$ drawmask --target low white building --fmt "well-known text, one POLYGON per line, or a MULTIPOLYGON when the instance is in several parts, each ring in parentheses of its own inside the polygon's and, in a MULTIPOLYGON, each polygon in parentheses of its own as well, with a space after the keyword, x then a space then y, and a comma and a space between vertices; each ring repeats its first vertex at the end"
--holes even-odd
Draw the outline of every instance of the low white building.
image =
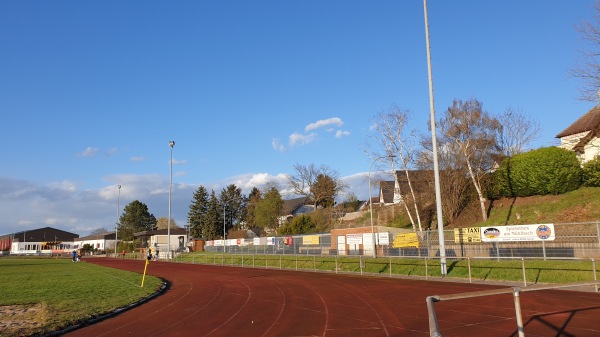
POLYGON ((146 231, 134 233, 134 237, 140 240, 142 248, 147 248, 151 247, 154 251, 158 250, 160 257, 166 257, 167 251, 171 251, 174 252, 187 250, 188 244, 188 234, 186 229, 176 228, 178 229, 171 229, 170 232, 166 229, 146 231))
POLYGON ((91 235, 84 237, 78 238, 73 240, 73 245, 75 249, 80 249, 87 244, 91 246, 94 252, 98 252, 102 253, 107 251, 114 252, 115 246, 115 232, 114 231, 110 232, 105 232, 91 235))

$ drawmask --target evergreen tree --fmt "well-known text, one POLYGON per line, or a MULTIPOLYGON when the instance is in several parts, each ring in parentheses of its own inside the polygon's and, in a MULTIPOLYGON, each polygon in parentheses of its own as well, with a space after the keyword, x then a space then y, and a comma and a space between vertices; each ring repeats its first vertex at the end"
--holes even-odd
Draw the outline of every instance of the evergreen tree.
POLYGON ((248 196, 248 200, 246 204, 245 213, 245 219, 247 228, 252 228, 256 227, 255 220, 255 209, 257 204, 262 200, 262 196, 260 190, 255 187, 253 187, 248 196))
POLYGON ((208 203, 207 210, 202 223, 202 229, 203 237, 207 240, 213 240, 223 235, 222 226, 222 214, 220 206, 214 190, 211 193, 208 203))
POLYGON ((204 237, 203 229, 205 226, 205 217, 208 210, 209 196, 207 191, 204 186, 199 186, 195 193, 194 193, 192 202, 189 207, 188 217, 188 221, 192 237, 204 237))
POLYGON ((120 240, 131 241, 134 239, 133 233, 155 229, 157 221, 153 214, 149 213, 147 205, 137 200, 136 200, 125 206, 124 211, 119 220, 120 220, 119 231, 118 236, 120 240))
POLYGON ((223 213, 226 229, 228 231, 234 228, 239 229, 244 217, 244 209, 246 201, 245 197, 241 194, 241 188, 237 187, 233 184, 229 184, 226 188, 222 190, 219 198, 223 213))

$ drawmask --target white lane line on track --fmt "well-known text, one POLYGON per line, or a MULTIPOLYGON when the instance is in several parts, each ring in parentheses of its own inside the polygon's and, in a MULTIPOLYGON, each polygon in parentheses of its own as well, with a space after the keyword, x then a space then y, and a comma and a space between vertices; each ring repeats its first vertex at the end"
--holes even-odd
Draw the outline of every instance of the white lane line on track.
POLYGON ((217 290, 211 300, 207 302, 204 306, 201 307, 177 321, 164 328, 159 330, 153 334, 148 336, 154 336, 159 334, 164 331, 169 329, 169 328, 177 325, 186 320, 192 316, 203 310, 207 307, 218 298, 221 293, 221 286, 216 281, 212 281, 217 285, 217 290))
POLYGON ((315 289, 308 285, 304 282, 299 282, 301 283, 307 288, 313 291, 320 299, 323 304, 325 313, 325 328, 324 326, 322 337, 324 337, 326 334, 328 330, 329 312, 327 305, 320 293, 315 290, 315 289))
POLYGON ((281 293, 282 295, 282 303, 280 311, 277 317, 269 327, 264 333, 262 336, 262 337, 266 336, 271 329, 276 325, 283 313, 286 303, 286 298, 284 293, 280 287, 278 285, 277 288, 281 293))
MULTIPOLYGON (((144 316, 137 319, 133 320, 128 323, 115 328, 111 330, 105 332, 96 336, 102 336, 106 335, 111 334, 117 330, 124 328, 140 321, 143 319, 147 318, 148 316, 153 315, 163 310, 167 309, 187 296, 188 296, 193 288, 193 284, 190 282, 186 280, 189 287, 188 291, 177 299, 171 302, 167 305, 144 316)), ((167 292, 168 294, 168 289, 167 292)))
POLYGON ((352 290, 340 285, 340 287, 353 294, 353 296, 358 298, 359 299, 365 304, 374 312, 378 319, 387 337, 391 336, 390 335, 387 329, 383 320, 376 310, 372 307, 370 303, 369 303, 360 296, 355 293, 357 292, 352 291, 352 290))
POLYGON ((243 284, 247 287, 248 291, 248 294, 246 300, 242 306, 228 319, 218 326, 216 327, 211 331, 204 335, 204 336, 208 336, 210 335, 225 325, 238 315, 248 303, 252 295, 252 292, 249 286, 244 282, 240 280, 236 280, 239 282, 243 284))

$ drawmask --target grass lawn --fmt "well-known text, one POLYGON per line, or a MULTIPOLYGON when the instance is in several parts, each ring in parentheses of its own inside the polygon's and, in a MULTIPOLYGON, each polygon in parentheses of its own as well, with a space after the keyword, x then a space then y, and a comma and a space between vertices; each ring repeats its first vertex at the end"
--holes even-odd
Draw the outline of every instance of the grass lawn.
POLYGON ((157 291, 162 285, 162 280, 155 277, 145 276, 144 287, 140 287, 143 270, 143 262, 140 262, 140 274, 100 266, 83 262, 74 263, 69 259, 62 258, 4 257, 0 259, 0 336, 19 336, 52 332, 103 314, 137 301, 157 291))
MULTIPOLYGON (((174 260, 179 262, 275 269, 308 270, 312 271, 374 274, 384 276, 394 276, 441 277, 441 267, 438 259, 387 257, 372 258, 368 257, 293 255, 248 254, 229 254, 202 252, 181 255, 174 260)), ((594 266, 591 260, 505 260, 483 259, 459 260, 447 259, 447 278, 451 279, 464 280, 470 278, 474 281, 500 281, 523 282, 523 263, 525 267, 525 276, 528 284, 551 283, 567 283, 589 281, 594 281, 594 266)))

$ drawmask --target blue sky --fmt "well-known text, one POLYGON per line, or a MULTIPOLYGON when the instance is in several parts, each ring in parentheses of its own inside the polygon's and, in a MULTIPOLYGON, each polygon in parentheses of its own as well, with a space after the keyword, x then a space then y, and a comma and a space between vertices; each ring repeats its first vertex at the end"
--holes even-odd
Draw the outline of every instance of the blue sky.
MULTIPOLYGON (((156 218, 168 215, 170 140, 174 140, 172 216, 180 226, 185 224, 192 195, 200 184, 217 192, 233 182, 247 193, 251 187, 260 187, 267 181, 279 181, 285 190, 285 174, 293 173, 294 164, 327 165, 344 177, 358 198, 368 199, 367 174, 372 161, 365 153, 373 116, 395 104, 412 112, 410 126, 425 133, 429 113, 423 1, 337 1, 9 1, 0 1, 0 112, 3 119, 0 176, 0 234, 48 226, 84 235, 98 227, 113 228, 118 209, 136 199, 147 204, 156 218)), ((475 1, 428 1, 436 112, 439 116, 456 99, 478 98, 488 111, 498 113, 510 106, 539 121, 542 131, 533 148, 558 144, 555 136, 594 105, 578 100, 581 82, 568 74, 580 57, 577 51, 585 46, 575 27, 583 20, 592 21, 594 1, 475 1)))

